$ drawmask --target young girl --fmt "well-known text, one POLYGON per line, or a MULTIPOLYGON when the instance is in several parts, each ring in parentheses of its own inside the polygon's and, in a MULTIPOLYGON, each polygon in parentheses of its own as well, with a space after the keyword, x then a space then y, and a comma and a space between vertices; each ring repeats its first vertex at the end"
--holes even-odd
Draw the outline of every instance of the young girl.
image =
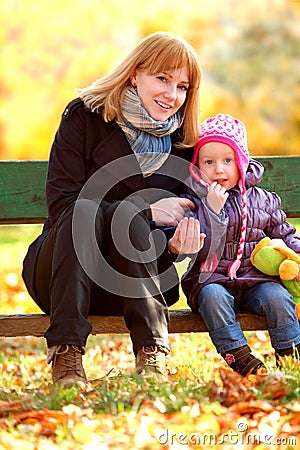
POLYGON ((189 304, 193 310, 201 315, 208 328, 213 344, 231 368, 244 375, 250 372, 255 373, 264 364, 252 354, 240 325, 235 316, 236 311, 241 310, 255 313, 266 317, 266 324, 277 359, 281 356, 291 354, 296 350, 299 358, 300 344, 300 328, 295 312, 295 305, 290 294, 280 283, 279 279, 265 275, 252 266, 250 259, 251 252, 262 237, 281 238, 293 250, 300 254, 300 236, 295 233, 295 228, 286 221, 286 216, 280 208, 280 199, 275 193, 267 191, 257 186, 262 179, 263 169, 261 164, 249 158, 247 143, 246 130, 242 122, 228 115, 220 114, 209 118, 202 123, 190 170, 191 174, 188 192, 184 197, 192 200, 196 207, 192 214, 201 221, 201 230, 207 237, 195 263, 182 283, 189 304))

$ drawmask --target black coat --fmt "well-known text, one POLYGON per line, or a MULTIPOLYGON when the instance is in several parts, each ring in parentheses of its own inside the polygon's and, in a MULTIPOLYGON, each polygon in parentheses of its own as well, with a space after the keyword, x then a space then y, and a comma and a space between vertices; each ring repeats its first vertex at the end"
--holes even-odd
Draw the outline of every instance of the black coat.
MULTIPOLYGON (((46 188, 46 194, 48 218, 44 225, 42 233, 30 246, 23 264, 23 278, 30 294, 35 300, 34 283, 34 272, 36 260, 41 244, 62 212, 78 198, 84 186, 88 186, 92 193, 86 194, 98 197, 99 202, 104 201, 118 201, 130 197, 140 208, 145 210, 151 222, 151 214, 148 204, 166 196, 166 190, 173 195, 179 195, 182 190, 181 182, 188 176, 188 162, 192 159, 193 149, 177 150, 172 144, 171 155, 177 158, 169 157, 158 172, 144 179, 134 154, 123 132, 115 121, 105 122, 100 114, 92 112, 86 108, 80 99, 75 99, 68 104, 62 115, 61 123, 55 136, 50 155, 46 188)), ((173 142, 180 138, 180 130, 171 136, 173 142)))

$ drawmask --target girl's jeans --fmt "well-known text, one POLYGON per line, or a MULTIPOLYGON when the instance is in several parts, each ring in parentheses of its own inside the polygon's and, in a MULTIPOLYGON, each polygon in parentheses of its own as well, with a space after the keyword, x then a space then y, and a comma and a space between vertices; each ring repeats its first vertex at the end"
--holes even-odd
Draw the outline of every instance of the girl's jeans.
POLYGON ((246 338, 235 315, 237 309, 257 314, 266 317, 266 324, 270 337, 272 346, 276 350, 292 348, 300 343, 300 330, 298 321, 295 312, 295 305, 289 292, 281 285, 275 282, 263 282, 247 290, 233 289, 230 291, 220 284, 214 283, 207 285, 200 290, 198 302, 198 311, 201 315, 207 326, 213 343, 220 354, 248 344, 246 338), (236 308, 237 303, 240 305, 236 308))

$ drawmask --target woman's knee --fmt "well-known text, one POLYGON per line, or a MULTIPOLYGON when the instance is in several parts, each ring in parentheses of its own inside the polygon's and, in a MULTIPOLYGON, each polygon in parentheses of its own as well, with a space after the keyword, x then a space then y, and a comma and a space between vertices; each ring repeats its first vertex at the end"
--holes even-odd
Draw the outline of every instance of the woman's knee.
POLYGON ((126 256, 132 256, 130 252, 135 252, 136 250, 144 252, 147 251, 151 252, 152 257, 151 260, 157 258, 156 247, 151 243, 150 234, 150 225, 148 220, 144 213, 135 205, 131 202, 127 201, 120 201, 112 204, 105 209, 104 216, 106 231, 109 235, 107 238, 113 240, 115 246, 126 256))

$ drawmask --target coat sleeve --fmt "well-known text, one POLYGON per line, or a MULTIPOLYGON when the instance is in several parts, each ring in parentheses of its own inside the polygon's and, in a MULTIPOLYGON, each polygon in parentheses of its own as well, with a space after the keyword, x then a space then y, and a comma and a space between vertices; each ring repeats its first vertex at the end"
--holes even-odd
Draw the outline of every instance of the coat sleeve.
POLYGON ((85 182, 85 174, 84 141, 85 127, 84 118, 80 111, 80 107, 71 112, 68 106, 63 114, 60 124, 52 145, 49 162, 46 189, 46 193, 48 213, 49 218, 52 223, 55 222, 64 209, 69 205, 75 202, 85 182))
POLYGON ((224 210, 223 209, 219 215, 208 206, 206 196, 193 194, 191 190, 187 190, 187 192, 181 195, 181 197, 190 199, 195 204, 196 208, 188 211, 188 216, 193 217, 199 220, 201 233, 205 233, 206 235, 203 248, 199 251, 198 258, 201 262, 211 258, 215 253, 219 258, 223 251, 226 239, 228 220, 225 215, 224 210))
POLYGON ((218 214, 210 209, 206 201, 206 197, 202 199, 202 206, 200 209, 199 219, 200 223, 201 232, 204 232, 206 235, 203 248, 199 253, 199 258, 202 262, 206 260, 209 260, 213 257, 217 257, 218 261, 220 259, 223 252, 226 239, 228 223, 228 219, 225 215, 223 209, 220 214, 218 214), (203 222, 204 226, 201 226, 201 217, 203 222))

